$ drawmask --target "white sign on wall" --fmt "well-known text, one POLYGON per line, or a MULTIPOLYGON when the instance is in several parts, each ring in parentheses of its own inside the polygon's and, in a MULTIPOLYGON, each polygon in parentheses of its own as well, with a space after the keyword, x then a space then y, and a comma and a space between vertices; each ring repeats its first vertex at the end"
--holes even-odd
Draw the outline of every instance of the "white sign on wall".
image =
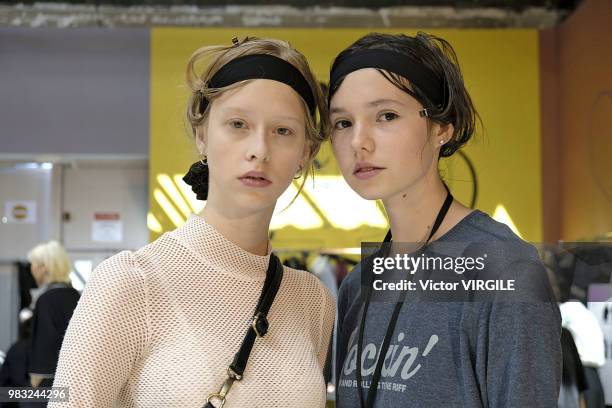
POLYGON ((36 213, 37 205, 36 201, 31 200, 27 201, 5 201, 5 207, 4 214, 5 222, 10 223, 22 223, 31 224, 36 223, 36 213))
POLYGON ((118 212, 105 212, 107 213, 98 212, 94 214, 94 219, 92 223, 92 241, 99 242, 121 242, 123 239, 122 233, 123 225, 118 212))

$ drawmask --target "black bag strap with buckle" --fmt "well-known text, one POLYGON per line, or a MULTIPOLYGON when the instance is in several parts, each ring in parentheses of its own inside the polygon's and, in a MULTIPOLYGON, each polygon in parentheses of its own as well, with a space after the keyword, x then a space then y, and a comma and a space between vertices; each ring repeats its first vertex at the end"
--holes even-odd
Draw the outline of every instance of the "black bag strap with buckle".
POLYGON ((271 254, 264 284, 251 322, 240 348, 234 357, 233 361, 227 369, 228 377, 218 392, 209 394, 206 400, 205 408, 214 408, 213 401, 217 401, 221 404, 216 407, 217 408, 223 407, 226 401, 226 396, 230 389, 234 381, 240 381, 245 371, 252 348, 257 337, 264 337, 268 331, 269 325, 267 315, 273 303, 281 283, 283 276, 283 267, 279 259, 273 254, 271 254))

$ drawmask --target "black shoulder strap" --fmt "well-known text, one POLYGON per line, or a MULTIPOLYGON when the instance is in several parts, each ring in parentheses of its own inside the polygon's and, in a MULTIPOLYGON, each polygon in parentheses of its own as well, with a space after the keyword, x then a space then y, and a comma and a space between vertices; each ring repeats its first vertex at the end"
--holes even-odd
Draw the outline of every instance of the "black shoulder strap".
POLYGON ((257 306, 254 313, 252 323, 247 332, 240 348, 236 354, 230 367, 232 371, 239 376, 242 376, 246 367, 251 350, 257 337, 263 337, 267 332, 269 325, 267 319, 267 315, 275 298, 281 283, 283 275, 283 268, 278 258, 273 254, 271 254, 270 264, 274 264, 273 273, 267 274, 257 306))
POLYGON ((230 389, 233 382, 241 380, 247 365, 249 357, 257 337, 261 337, 265 336, 268 330, 269 326, 267 315, 273 303, 283 278, 283 267, 277 256, 271 254, 265 281, 256 307, 253 316, 251 324, 248 329, 240 348, 236 354, 233 361, 227 369, 228 377, 219 392, 209 394, 206 404, 204 408, 215 408, 211 401, 216 400, 220 402, 217 408, 224 406, 226 396, 230 389))

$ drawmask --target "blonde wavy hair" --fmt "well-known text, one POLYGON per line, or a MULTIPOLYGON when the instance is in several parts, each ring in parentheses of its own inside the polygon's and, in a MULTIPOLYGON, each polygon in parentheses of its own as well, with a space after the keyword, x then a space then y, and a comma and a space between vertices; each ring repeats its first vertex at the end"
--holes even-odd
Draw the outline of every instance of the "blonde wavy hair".
POLYGON ((53 240, 48 242, 39 244, 30 250, 27 256, 30 263, 35 264, 42 264, 47 268, 48 282, 62 282, 69 283, 70 279, 69 275, 71 271, 71 262, 63 246, 56 241, 53 240))
POLYGON ((205 86, 220 68, 235 59, 243 56, 257 54, 269 54, 287 61, 300 71, 306 80, 314 97, 316 108, 315 115, 311 115, 305 101, 300 97, 306 120, 306 141, 309 151, 309 155, 302 173, 302 180, 298 193, 302 190, 307 178, 308 174, 314 175, 313 163, 322 143, 328 135, 329 117, 325 100, 321 88, 312 71, 304 55, 295 49, 287 42, 275 39, 261 39, 254 37, 246 37, 243 41, 227 46, 207 46, 197 49, 189 59, 186 71, 186 79, 187 85, 191 91, 187 107, 186 117, 191 129, 191 135, 195 140, 196 134, 196 128, 206 122, 212 102, 224 92, 244 86, 253 80, 241 81, 222 88, 209 88, 205 86), (206 98, 209 102, 204 112, 200 114, 199 109, 201 98, 206 98))

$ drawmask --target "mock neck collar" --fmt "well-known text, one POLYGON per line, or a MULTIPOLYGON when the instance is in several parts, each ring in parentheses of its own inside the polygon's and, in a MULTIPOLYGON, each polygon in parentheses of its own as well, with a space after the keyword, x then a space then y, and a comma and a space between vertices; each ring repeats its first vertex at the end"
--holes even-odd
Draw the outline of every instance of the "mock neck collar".
POLYGON ((268 254, 264 256, 254 254, 247 251, 228 239, 220 232, 199 215, 191 214, 185 224, 174 231, 175 236, 182 241, 200 257, 206 262, 212 264, 212 266, 221 268, 224 272, 245 278, 258 280, 265 279, 266 273, 270 259, 271 249, 271 244, 268 245, 268 254))

